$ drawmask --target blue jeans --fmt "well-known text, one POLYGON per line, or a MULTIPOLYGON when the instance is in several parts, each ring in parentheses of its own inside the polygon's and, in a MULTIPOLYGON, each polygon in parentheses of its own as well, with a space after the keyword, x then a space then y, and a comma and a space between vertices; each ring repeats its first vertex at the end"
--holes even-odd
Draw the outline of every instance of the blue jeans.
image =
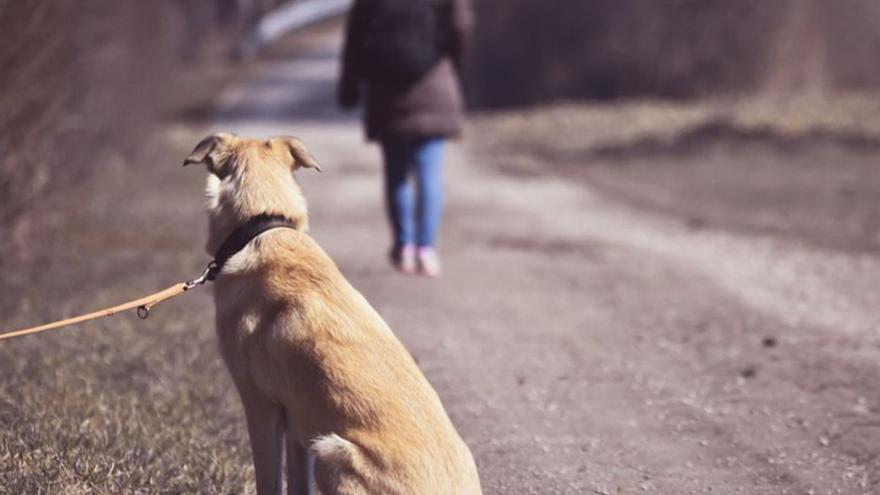
POLYGON ((434 246, 442 214, 443 200, 442 172, 444 149, 444 141, 441 137, 411 140, 386 140, 382 142, 387 212, 392 229, 394 245, 415 244, 422 248, 434 246), (415 178, 415 208, 412 188, 408 180, 412 174, 415 178))

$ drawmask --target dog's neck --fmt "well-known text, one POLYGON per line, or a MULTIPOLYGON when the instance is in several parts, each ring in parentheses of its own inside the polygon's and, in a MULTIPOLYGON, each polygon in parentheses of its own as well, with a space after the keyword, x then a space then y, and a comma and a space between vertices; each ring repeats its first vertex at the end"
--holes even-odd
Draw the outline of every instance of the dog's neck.
POLYGON ((245 248, 252 241, 267 231, 283 228, 297 230, 295 225, 291 220, 279 215, 262 214, 254 217, 230 233, 216 251, 211 268, 207 276, 207 280, 213 280, 216 275, 222 271, 227 261, 245 248))
POLYGON ((219 256, 222 250, 231 243, 237 244, 244 239, 242 246, 263 232, 278 227, 283 227, 299 231, 304 231, 302 219, 291 218, 286 215, 271 213, 262 213, 238 222, 224 222, 220 219, 211 219, 209 230, 209 238, 206 247, 207 252, 215 257, 219 256))

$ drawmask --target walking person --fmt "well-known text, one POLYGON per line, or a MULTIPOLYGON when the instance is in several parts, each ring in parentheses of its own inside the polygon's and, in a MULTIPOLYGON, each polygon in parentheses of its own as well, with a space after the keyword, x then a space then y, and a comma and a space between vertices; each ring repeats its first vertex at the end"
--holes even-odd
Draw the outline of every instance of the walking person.
POLYGON ((436 250, 437 236, 443 209, 442 173, 446 140, 461 136, 464 115, 464 107, 459 78, 463 55, 474 23, 474 17, 470 0, 355 0, 349 13, 338 93, 338 102, 342 108, 352 108, 362 102, 365 107, 364 123, 367 140, 380 143, 383 158, 386 208, 392 233, 391 262, 402 273, 440 276, 441 264, 436 250))

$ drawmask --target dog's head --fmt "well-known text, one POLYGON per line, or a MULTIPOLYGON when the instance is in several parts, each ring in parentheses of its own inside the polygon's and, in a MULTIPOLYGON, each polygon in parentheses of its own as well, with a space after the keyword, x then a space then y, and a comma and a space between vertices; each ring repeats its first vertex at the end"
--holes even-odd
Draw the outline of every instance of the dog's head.
POLYGON ((305 198, 292 172, 302 167, 320 170, 318 163, 298 138, 287 136, 273 137, 267 140, 247 139, 228 133, 215 133, 202 140, 184 161, 183 165, 204 164, 208 172, 207 186, 209 225, 208 251, 213 253, 228 234, 251 218, 260 214, 281 215, 292 221, 298 230, 308 229, 308 218, 305 198))

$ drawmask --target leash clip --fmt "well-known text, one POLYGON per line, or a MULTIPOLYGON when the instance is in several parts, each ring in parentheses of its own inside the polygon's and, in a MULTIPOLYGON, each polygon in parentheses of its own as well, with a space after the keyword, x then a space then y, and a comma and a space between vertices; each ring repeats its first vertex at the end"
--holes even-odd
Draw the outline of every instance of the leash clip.
POLYGON ((204 285, 207 281, 215 279, 216 272, 219 267, 215 261, 211 261, 207 266, 203 273, 199 277, 189 281, 185 282, 185 290, 189 290, 199 285, 204 285))
POLYGON ((142 306, 137 307, 136 311, 139 318, 143 320, 146 320, 149 316, 150 312, 150 308, 146 305, 142 305, 142 306))

